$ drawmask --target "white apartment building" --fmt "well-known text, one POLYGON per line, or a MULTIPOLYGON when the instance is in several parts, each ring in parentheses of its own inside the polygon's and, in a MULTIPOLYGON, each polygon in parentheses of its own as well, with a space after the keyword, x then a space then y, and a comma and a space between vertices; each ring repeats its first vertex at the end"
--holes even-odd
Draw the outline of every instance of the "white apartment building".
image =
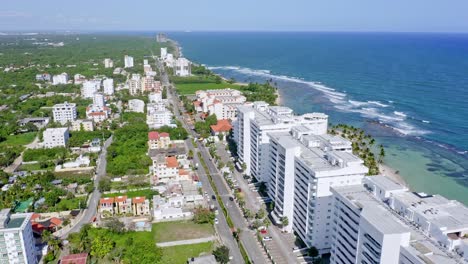
POLYGON ((183 77, 190 76, 191 74, 191 62, 185 58, 178 58, 174 63, 174 75, 183 77))
POLYGON ((163 48, 161 48, 160 51, 160 58, 163 60, 165 60, 167 56, 168 52, 167 53, 167 48, 165 47, 163 48))
POLYGON ((66 73, 61 73, 63 74, 55 75, 53 76, 52 81, 53 85, 67 84, 68 82, 68 74, 66 73))
POLYGON ((90 106, 86 108, 86 118, 95 122, 93 123, 100 123, 109 118, 110 114, 111 114, 111 110, 110 108, 105 106, 103 107, 99 107, 92 105, 90 105, 90 106))
POLYGON ((67 123, 68 122, 73 122, 77 117, 76 103, 71 103, 65 102, 62 104, 57 104, 53 106, 53 117, 54 121, 63 125, 67 123))
POLYGON ((93 98, 95 93, 99 91, 101 85, 101 81, 99 80, 88 80, 90 81, 86 81, 82 84, 81 91, 81 96, 84 98, 93 98))
POLYGON ((105 79, 103 82, 103 91, 105 95, 113 95, 114 93, 114 83, 113 79, 105 79))
POLYGON ((197 91, 196 93, 197 99, 194 103, 196 107, 197 112, 202 112, 210 114, 215 114, 218 120, 226 119, 235 120, 237 113, 237 107, 245 103, 246 101, 246 97, 242 95, 240 91, 229 88, 224 89, 215 90, 197 91))
POLYGON ((395 182, 384 176, 370 176, 364 178, 363 184, 343 187, 332 187, 333 199, 333 237, 330 263, 341 263, 426 264, 431 263, 444 264, 467 263, 466 247, 466 226, 468 222, 468 208, 455 201, 450 201, 441 196, 410 192, 407 188, 395 182), (399 203, 395 204, 395 200, 409 202, 408 208, 399 203), (423 215, 418 215, 418 211, 423 215), (424 228, 434 225, 434 227, 424 228))
POLYGON ((154 179, 153 183, 156 184, 161 182, 166 183, 174 181, 180 181, 179 174, 179 165, 176 157, 172 156, 167 157, 163 154, 159 154, 152 158, 153 162, 153 173, 154 179))
POLYGON ((82 131, 80 130, 87 131, 93 131, 94 129, 93 120, 79 119, 72 122, 71 131, 82 131))
POLYGON ((96 92, 93 96, 93 107, 98 108, 103 108, 105 106, 105 102, 104 95, 102 93, 96 92))
POLYGON ((251 175, 260 181, 267 181, 266 170, 267 154, 269 150, 269 140, 268 133, 277 132, 288 132, 292 127, 300 125, 307 125, 314 135, 322 135, 327 133, 328 123, 328 116, 321 113, 309 113, 299 116, 293 115, 293 110, 287 107, 279 106, 270 106, 264 102, 255 102, 251 105, 242 105, 238 107, 237 122, 234 123, 234 138, 238 147, 238 154, 240 161, 246 164, 246 174, 251 175))
POLYGON ((133 57, 126 55, 124 57, 124 68, 132 68, 134 65, 134 61, 133 57))
POLYGON ((166 57, 164 61, 165 62, 167 67, 169 67, 173 68, 175 64, 175 62, 174 55, 170 53, 169 52, 166 56, 166 57))
POLYGON ((161 90, 157 90, 153 92, 151 92, 148 96, 150 104, 151 103, 157 103, 162 102, 163 98, 162 100, 162 92, 161 90))
POLYGON ((33 236, 32 227, 30 220, 33 213, 11 214, 10 209, 2 209, 0 212, 0 263, 11 264, 21 263, 28 264, 34 264, 38 263, 35 250, 35 240, 33 236))
POLYGON ((165 107, 164 103, 160 102, 158 103, 148 103, 147 106, 147 119, 146 121, 149 127, 155 129, 159 128, 163 126, 174 126, 174 124, 172 124, 172 113, 165 107))
POLYGON ((142 79, 140 74, 132 74, 132 76, 130 80, 128 81, 129 89, 129 93, 132 95, 137 95, 141 93, 142 91, 142 79))
POLYGON ((69 131, 67 127, 63 127, 59 128, 50 128, 46 129, 43 133, 43 139, 44 147, 47 148, 62 147, 66 147, 69 137, 69 131))
POLYGON ((86 81, 86 76, 79 74, 75 74, 74 77, 74 84, 77 85, 81 84, 86 81))
POLYGON ((104 62, 104 67, 107 68, 112 68, 114 67, 114 63, 112 59, 108 58, 105 58, 103 64, 104 62))
POLYGON ((145 105, 144 101, 139 99, 132 99, 128 101, 128 111, 133 112, 135 112, 144 113, 144 109, 145 105))

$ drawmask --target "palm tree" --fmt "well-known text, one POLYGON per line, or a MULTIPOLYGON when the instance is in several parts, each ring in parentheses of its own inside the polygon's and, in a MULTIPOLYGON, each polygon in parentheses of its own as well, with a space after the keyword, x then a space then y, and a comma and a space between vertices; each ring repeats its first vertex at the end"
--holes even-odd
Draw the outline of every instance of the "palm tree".
POLYGON ((379 159, 378 158, 380 164, 381 162, 382 164, 383 160, 384 156, 385 158, 385 150, 383 145, 382 144, 378 147, 380 148, 379 159))

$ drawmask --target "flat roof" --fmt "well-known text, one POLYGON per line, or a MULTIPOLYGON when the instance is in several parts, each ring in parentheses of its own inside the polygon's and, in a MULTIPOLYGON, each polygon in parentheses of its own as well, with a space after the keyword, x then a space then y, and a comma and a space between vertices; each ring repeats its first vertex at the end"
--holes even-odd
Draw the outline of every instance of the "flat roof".
POLYGON ((19 217, 17 218, 10 218, 10 221, 6 224, 6 228, 17 228, 21 227, 26 218, 27 217, 19 217))
POLYGON ((408 190, 408 188, 390 179, 390 178, 383 175, 376 175, 374 176, 370 176, 366 177, 366 180, 371 182, 378 186, 382 189, 386 191, 406 190, 408 190))

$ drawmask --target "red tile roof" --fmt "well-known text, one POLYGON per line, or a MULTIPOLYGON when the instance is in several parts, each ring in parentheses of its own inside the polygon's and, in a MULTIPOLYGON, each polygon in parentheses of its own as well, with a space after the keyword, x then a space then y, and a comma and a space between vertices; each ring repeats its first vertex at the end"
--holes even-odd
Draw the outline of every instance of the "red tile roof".
POLYGON ((188 175, 189 173, 183 169, 179 169, 179 175, 188 175))
POLYGON ((170 137, 170 134, 166 132, 162 132, 161 134, 160 132, 160 137, 170 137))
POLYGON ((132 200, 133 203, 144 203, 146 199, 145 197, 134 197, 132 200))
POLYGON ((100 200, 100 204, 107 203, 105 204, 109 203, 113 203, 114 202, 114 198, 113 197, 109 197, 107 198, 101 198, 100 200))
POLYGON ((198 101, 194 101, 193 104, 195 107, 201 106, 202 102, 198 101))
POLYGON ((53 216, 50 220, 50 222, 56 226, 60 226, 63 222, 61 219, 54 217, 53 216))
POLYGON ((90 116, 103 116, 104 115, 105 117, 106 113, 104 112, 94 112, 87 114, 90 116))
POLYGON ((127 200, 127 196, 117 196, 116 198, 115 196, 115 201, 116 203, 125 202, 127 200))
POLYGON ((67 255, 61 259, 61 264, 86 264, 87 262, 88 253, 81 253, 79 254, 67 255))
POLYGON ((159 140, 160 136, 160 134, 156 131, 152 131, 148 133, 148 136, 149 140, 159 140))
POLYGON ((166 157, 166 166, 171 168, 175 168, 178 167, 178 162, 176 158, 177 157, 171 156, 170 157, 166 157))
POLYGON ((230 124, 229 120, 225 119, 221 120, 218 120, 216 125, 212 125, 210 126, 212 131, 217 132, 228 132, 232 129, 232 125, 230 124))
POLYGON ((40 218, 41 215, 37 213, 33 213, 33 214, 30 219, 33 223, 34 221, 35 223, 36 219, 40 218))

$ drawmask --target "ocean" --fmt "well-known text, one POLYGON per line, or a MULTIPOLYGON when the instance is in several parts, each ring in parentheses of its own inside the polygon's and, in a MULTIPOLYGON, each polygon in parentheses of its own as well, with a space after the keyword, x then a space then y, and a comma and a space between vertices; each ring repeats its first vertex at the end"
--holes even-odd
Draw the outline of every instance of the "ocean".
POLYGON ((247 32, 192 32, 188 33, 170 33, 169 36, 180 43, 184 56, 196 62, 204 64, 217 73, 241 82, 261 82, 271 79, 278 87, 283 105, 289 106, 298 114, 315 111, 327 113, 332 124, 345 123, 361 127, 376 138, 377 142, 386 146, 385 163, 396 170, 413 190, 420 192, 437 193, 468 205, 468 35, 458 34, 388 33, 363 33, 247 32))

